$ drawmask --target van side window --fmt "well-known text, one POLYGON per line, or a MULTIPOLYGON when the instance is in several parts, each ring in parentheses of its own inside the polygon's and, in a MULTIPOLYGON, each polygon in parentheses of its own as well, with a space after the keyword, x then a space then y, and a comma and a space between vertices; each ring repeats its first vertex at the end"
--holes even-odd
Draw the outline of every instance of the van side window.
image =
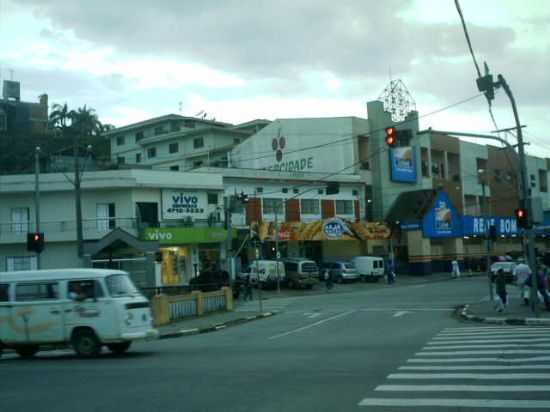
POLYGON ((58 284, 53 282, 42 282, 38 283, 31 283, 17 284, 16 289, 16 301, 34 301, 51 300, 55 300, 59 298, 58 291, 58 284))
POLYGON ((102 287, 100 283, 96 280, 80 280, 76 281, 68 281, 68 298, 76 300, 81 300, 91 298, 98 298, 104 296, 104 292, 102 287))
POLYGON ((287 270, 292 272, 296 272, 298 270, 298 266, 297 263, 296 263, 291 262, 287 263, 287 270))
POLYGON ((5 302, 9 301, 9 284, 0 284, 0 302, 5 302))

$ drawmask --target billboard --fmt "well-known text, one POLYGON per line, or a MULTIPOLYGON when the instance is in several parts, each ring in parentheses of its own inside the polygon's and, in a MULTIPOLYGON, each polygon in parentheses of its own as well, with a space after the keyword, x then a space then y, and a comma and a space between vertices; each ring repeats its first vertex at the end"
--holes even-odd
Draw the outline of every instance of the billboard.
POLYGON ((455 237, 462 236, 462 220, 456 209, 452 204, 450 200, 444 192, 440 191, 435 198, 431 208, 427 211, 422 220, 422 229, 424 237, 430 238, 445 237, 455 237))
MULTIPOLYGON (((334 218, 322 219, 307 223, 303 222, 286 222, 279 225, 279 231, 278 235, 279 241, 311 241, 334 240, 380 240, 389 239, 392 230, 386 224, 379 222, 354 222, 344 219, 333 217, 334 218)), ((277 239, 277 232, 274 222, 255 222, 251 224, 251 229, 257 233, 260 240, 273 241, 277 239)))
POLYGON ((391 148, 389 151, 391 180, 397 182, 416 183, 417 179, 416 162, 415 150, 413 146, 407 146, 405 147, 401 147, 391 148))
POLYGON ((502 236, 507 236, 519 234, 516 218, 514 217, 495 217, 473 216, 462 216, 463 228, 463 233, 465 236, 478 235, 485 235, 489 229, 490 226, 495 226, 497 235, 502 236))
POLYGON ((207 196, 206 192, 171 190, 162 190, 162 213, 163 219, 184 219, 188 217, 191 217, 195 219, 205 219, 208 217, 207 206, 207 196))

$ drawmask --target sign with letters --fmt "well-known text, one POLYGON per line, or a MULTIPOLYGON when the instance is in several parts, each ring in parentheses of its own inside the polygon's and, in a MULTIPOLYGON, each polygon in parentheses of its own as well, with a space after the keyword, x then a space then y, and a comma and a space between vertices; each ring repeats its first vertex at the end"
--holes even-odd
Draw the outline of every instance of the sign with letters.
POLYGON ((207 206, 207 196, 206 192, 185 191, 175 190, 162 190, 162 207, 163 219, 184 219, 191 216, 194 219, 205 219, 208 217, 207 206))

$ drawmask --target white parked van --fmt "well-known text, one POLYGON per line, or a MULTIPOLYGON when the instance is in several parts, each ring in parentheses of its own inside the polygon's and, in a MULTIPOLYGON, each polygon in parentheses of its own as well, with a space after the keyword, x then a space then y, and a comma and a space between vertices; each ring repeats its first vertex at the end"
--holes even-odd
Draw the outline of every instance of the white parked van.
POLYGON ((267 260, 255 260, 250 263, 249 272, 245 275, 249 275, 251 283, 255 285, 259 284, 260 287, 275 286, 278 280, 281 283, 285 282, 286 276, 285 267, 283 261, 267 260))
POLYGON ((384 259, 380 257, 370 256, 358 256, 354 258, 353 257, 352 261, 355 267, 361 278, 365 281, 377 281, 384 276, 384 259))
POLYGON ((107 346, 113 353, 124 353, 134 340, 156 338, 159 334, 153 327, 153 321, 149 301, 139 293, 126 272, 106 269, 59 269, 10 272, 0 272, 0 356, 3 348, 13 348, 21 357, 31 357, 42 347, 61 347, 72 346, 80 356, 89 357, 98 355, 103 345, 107 346))

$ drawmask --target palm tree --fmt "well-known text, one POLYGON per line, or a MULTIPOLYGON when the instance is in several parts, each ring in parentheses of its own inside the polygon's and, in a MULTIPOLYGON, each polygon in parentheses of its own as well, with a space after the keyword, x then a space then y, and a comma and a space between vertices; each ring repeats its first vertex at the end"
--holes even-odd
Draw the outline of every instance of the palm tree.
POLYGON ((85 105, 82 107, 77 109, 70 112, 69 114, 71 121, 71 125, 80 138, 84 138, 89 137, 96 136, 100 135, 103 130, 103 127, 96 114, 94 108, 89 108, 85 105))
POLYGON ((62 104, 64 105, 58 104, 54 104, 52 107, 53 110, 50 114, 50 123, 51 127, 61 131, 62 134, 65 134, 70 126, 68 121, 71 121, 71 111, 69 111, 67 103, 62 104))

